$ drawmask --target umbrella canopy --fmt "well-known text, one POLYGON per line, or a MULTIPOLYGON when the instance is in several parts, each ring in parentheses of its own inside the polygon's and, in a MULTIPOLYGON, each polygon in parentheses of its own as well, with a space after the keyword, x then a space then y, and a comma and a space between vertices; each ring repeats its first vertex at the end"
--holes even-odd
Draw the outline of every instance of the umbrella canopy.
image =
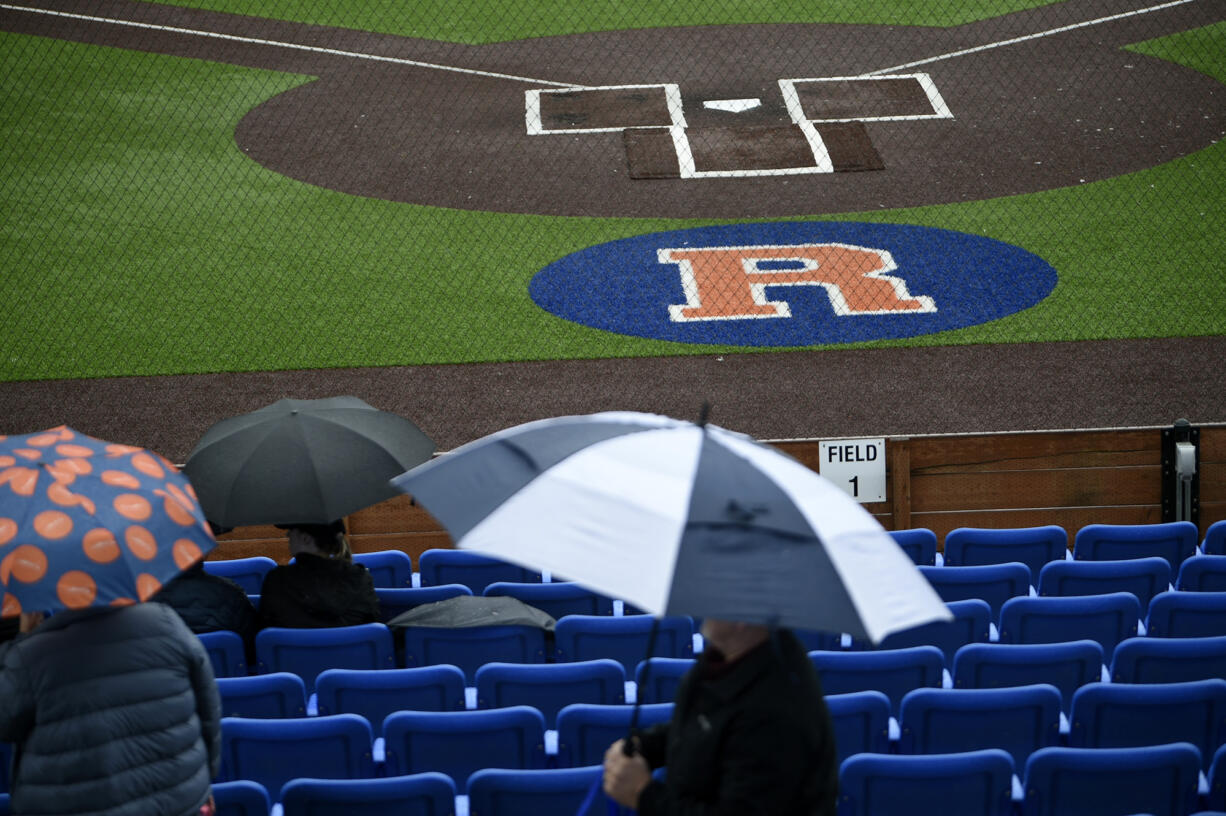
POLYGON ((160 455, 140 448, 107 443, 64 426, 24 436, 0 437, 0 583, 4 586, 3 615, 145 601, 167 581, 204 556, 216 543, 187 479, 160 455))
POLYGON ((314 400, 284 399, 256 411, 219 421, 205 432, 183 467, 198 492, 207 519, 224 527, 260 524, 328 523, 397 495, 388 479, 429 459, 436 445, 412 422, 396 414, 378 410, 355 396, 341 396, 314 400))
POLYGON ((689 615, 850 634, 876 643, 890 633, 952 616, 911 560, 864 508, 820 475, 776 449, 726 429, 647 414, 623 412, 557 418, 528 423, 479 439, 391 480, 421 503, 448 529, 457 545, 538 570, 547 570, 658 615, 689 615))

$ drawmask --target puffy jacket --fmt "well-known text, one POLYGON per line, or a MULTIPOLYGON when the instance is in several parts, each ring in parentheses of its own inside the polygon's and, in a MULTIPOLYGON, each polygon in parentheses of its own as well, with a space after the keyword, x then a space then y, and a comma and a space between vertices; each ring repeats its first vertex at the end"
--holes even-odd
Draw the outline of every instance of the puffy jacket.
POLYGON ((254 661, 254 639, 259 627, 259 618, 255 607, 241 587, 235 582, 224 577, 210 574, 197 564, 165 584, 152 600, 165 604, 175 610, 194 634, 222 630, 235 631, 243 640, 249 662, 254 661))
POLYGON ((0 740, 16 743, 11 804, 13 814, 104 814, 108 816, 176 816, 197 812, 206 799, 220 763, 220 702, 209 659, 202 646, 173 610, 155 602, 122 607, 59 612, 30 634, 8 643, 0 654, 0 740))
POLYGON ((265 575, 260 594, 260 614, 262 625, 268 627, 308 628, 346 626, 379 621, 379 604, 372 577, 364 565, 338 559, 331 559, 300 552, 292 563, 274 568, 265 575))

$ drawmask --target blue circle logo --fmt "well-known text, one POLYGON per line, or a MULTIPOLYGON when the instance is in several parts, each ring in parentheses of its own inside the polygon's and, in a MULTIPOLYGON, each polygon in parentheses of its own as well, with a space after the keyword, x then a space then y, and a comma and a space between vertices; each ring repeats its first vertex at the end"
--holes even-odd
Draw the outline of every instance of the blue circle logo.
POLYGON ((754 346, 797 346, 911 337, 980 324, 1027 309, 1044 299, 1057 284, 1057 271, 1041 258, 1018 247, 976 235, 920 226, 842 222, 794 222, 716 226, 643 235, 590 247, 560 259, 538 272, 528 288, 534 302, 554 315, 588 326, 628 335, 691 343, 754 346))

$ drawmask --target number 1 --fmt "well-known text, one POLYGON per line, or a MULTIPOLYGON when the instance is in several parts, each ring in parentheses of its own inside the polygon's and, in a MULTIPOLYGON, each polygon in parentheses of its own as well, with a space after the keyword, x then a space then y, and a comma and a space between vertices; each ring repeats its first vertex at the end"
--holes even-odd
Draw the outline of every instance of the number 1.
POLYGON ((853 488, 853 497, 858 497, 858 476, 854 476, 849 481, 853 488))

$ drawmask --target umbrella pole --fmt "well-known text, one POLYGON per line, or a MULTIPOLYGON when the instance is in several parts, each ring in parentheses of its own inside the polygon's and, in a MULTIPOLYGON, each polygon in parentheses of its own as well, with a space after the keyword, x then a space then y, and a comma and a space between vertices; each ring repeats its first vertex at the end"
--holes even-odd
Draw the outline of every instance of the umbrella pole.
MULTIPOLYGON (((627 756, 633 756, 638 752, 633 740, 639 734, 638 722, 641 697, 636 688, 635 702, 627 736, 623 743, 623 753, 627 756)), ((647 659, 644 665, 643 678, 643 686, 645 686, 650 675, 650 658, 654 654, 659 627, 659 619, 653 616, 651 629, 649 634, 647 650, 647 659)))

